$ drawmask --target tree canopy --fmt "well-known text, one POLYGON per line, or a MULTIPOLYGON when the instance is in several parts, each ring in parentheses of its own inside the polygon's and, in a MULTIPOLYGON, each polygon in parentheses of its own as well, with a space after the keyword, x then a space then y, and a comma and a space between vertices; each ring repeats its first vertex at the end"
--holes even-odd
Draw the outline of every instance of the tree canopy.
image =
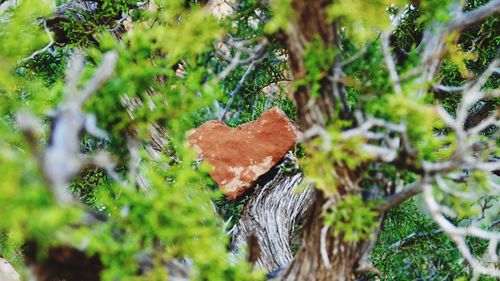
POLYGON ((500 151, 499 146, 500 0, 374 0, 211 0, 0 0, 0 262, 8 261, 24 280, 318 280, 497 280, 500 276, 500 151), (258 179, 253 188, 233 201, 223 194, 210 176, 211 166, 188 143, 189 131, 209 120, 220 120, 233 128, 257 119, 275 105, 302 131, 299 142, 275 167, 258 179))

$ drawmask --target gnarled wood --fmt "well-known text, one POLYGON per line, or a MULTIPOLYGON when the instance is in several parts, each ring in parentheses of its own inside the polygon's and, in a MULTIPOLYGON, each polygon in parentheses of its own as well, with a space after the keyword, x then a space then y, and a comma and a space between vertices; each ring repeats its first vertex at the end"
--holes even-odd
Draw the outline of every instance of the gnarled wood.
MULTIPOLYGON (((325 228, 323 220, 323 210, 325 202, 329 201, 330 206, 334 209, 338 201, 345 196, 359 191, 359 187, 343 186, 343 182, 359 183, 358 178, 361 171, 338 171, 340 185, 336 187, 337 191, 335 198, 327 196, 321 191, 316 190, 311 200, 314 208, 304 225, 304 237, 302 246, 293 261, 280 278, 287 281, 300 280, 328 281, 333 280, 354 280, 356 272, 370 250, 371 239, 362 240, 352 243, 344 242, 342 231, 337 235, 333 235, 332 229, 325 228)), ((326 0, 293 0, 292 5, 295 14, 291 21, 291 27, 286 33, 286 45, 289 52, 290 63, 294 79, 302 79, 308 71, 304 64, 304 51, 311 42, 318 38, 327 46, 335 47, 338 43, 337 37, 338 29, 337 23, 328 21, 324 8, 333 2, 326 0)), ((324 128, 335 111, 339 112, 338 117, 356 122, 351 116, 346 103, 345 87, 341 81, 340 57, 338 55, 326 77, 319 81, 320 85, 318 96, 313 98, 309 88, 305 86, 298 88, 294 94, 294 98, 297 109, 297 115, 303 130, 307 130, 313 127, 324 128)), ((339 170, 344 168, 338 166, 339 170)))
MULTIPOLYGON (((334 225, 330 228, 324 226, 323 218, 324 206, 328 199, 330 203, 336 204, 334 199, 325 197, 322 191, 314 190, 312 196, 314 199, 314 204, 309 219, 305 222, 304 229, 305 229, 302 246, 285 272, 281 275, 279 280, 287 281, 302 280, 300 281, 354 280, 362 272, 373 270, 368 258, 374 244, 374 240, 368 239, 362 239, 350 242, 345 241, 342 231, 337 235, 333 234, 334 225)), ((378 230, 376 232, 374 236, 378 236, 378 230)))
MULTIPOLYGON (((307 70, 304 65, 304 53, 310 43, 317 38, 321 39, 325 44, 333 46, 336 41, 336 26, 328 24, 326 12, 323 8, 332 2, 321 0, 310 1, 304 0, 296 0, 292 2, 294 12, 290 27, 286 33, 286 44, 288 51, 290 64, 294 80, 300 80, 307 74, 307 70)), ((301 86, 295 91, 293 96, 297 109, 297 116, 300 122, 301 127, 305 130, 315 125, 325 125, 327 120, 333 113, 335 102, 333 95, 333 91, 327 78, 320 82, 325 86, 329 86, 330 90, 322 89, 319 93, 319 97, 313 99, 310 94, 309 89, 305 86, 301 86)))
POLYGON ((246 245, 249 238, 252 234, 257 237, 260 254, 255 264, 257 267, 269 272, 288 266, 293 258, 291 243, 296 225, 300 224, 309 211, 311 204, 312 189, 307 187, 304 191, 298 187, 303 178, 302 174, 298 172, 289 173, 279 170, 273 178, 262 186, 257 185, 251 197, 246 203, 241 215, 241 219, 232 231, 233 237, 231 245, 232 252, 238 252, 246 245))

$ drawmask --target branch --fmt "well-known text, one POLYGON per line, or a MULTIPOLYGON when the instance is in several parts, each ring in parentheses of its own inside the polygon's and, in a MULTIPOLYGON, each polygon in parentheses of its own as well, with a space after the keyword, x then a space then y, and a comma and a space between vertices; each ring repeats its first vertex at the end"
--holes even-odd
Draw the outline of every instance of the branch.
POLYGON ((458 17, 450 22, 449 27, 450 30, 460 30, 470 25, 474 24, 487 18, 495 14, 500 11, 500 0, 492 0, 486 4, 472 11, 462 14, 458 17))
POLYGON ((47 25, 47 21, 45 20, 43 20, 44 29, 46 33, 50 40, 50 42, 43 48, 34 52, 28 57, 21 60, 20 63, 24 63, 32 59, 38 55, 42 53, 47 51, 54 43, 55 42, 53 38, 47 25))
MULTIPOLYGON (((309 187, 303 190, 298 188, 303 178, 302 173, 290 173, 282 171, 279 167, 275 167, 278 171, 271 180, 267 181, 263 186, 257 185, 254 192, 250 196, 249 200, 246 201, 241 214, 241 217, 237 224, 230 232, 232 235, 231 250, 236 256, 247 244, 248 238, 255 235, 259 244, 259 255, 255 263, 256 268, 271 272, 287 266, 293 258, 291 246, 294 235, 294 230, 297 224, 300 224, 307 214, 312 202, 313 188, 309 187)), ((292 158, 288 157, 283 161, 296 161, 292 158)), ((251 250, 253 245, 249 245, 251 250)))
POLYGON ((402 95, 402 89, 400 83, 400 79, 396 69, 396 66, 392 57, 391 52, 390 54, 389 39, 390 33, 388 32, 384 32, 381 37, 382 47, 384 57, 389 73, 393 86, 394 90, 397 95, 402 95))
POLYGON ((492 231, 492 228, 485 229, 481 225, 457 226, 449 221, 447 217, 456 216, 454 210, 438 201, 446 202, 446 196, 453 199, 472 200, 485 196, 495 196, 500 194, 500 190, 493 180, 486 177, 486 185, 491 188, 484 188, 483 183, 479 188, 473 185, 467 186, 466 192, 448 185, 443 176, 453 180, 456 176, 457 171, 467 171, 467 175, 475 170, 488 174, 500 168, 500 162, 496 159, 485 158, 485 154, 494 151, 495 142, 493 141, 490 147, 480 134, 482 130, 492 125, 498 125, 498 114, 496 113, 482 120, 469 129, 466 121, 469 115, 469 109, 473 104, 486 97, 486 93, 481 90, 491 74, 495 72, 500 62, 499 58, 495 59, 484 73, 474 81, 467 84, 464 90, 454 118, 441 107, 437 108, 443 122, 452 129, 455 137, 455 151, 447 160, 431 163, 424 160, 424 184, 422 185, 425 202, 433 219, 440 227, 456 244, 458 249, 471 267, 476 279, 480 273, 500 278, 500 270, 494 266, 500 261, 497 252, 500 239, 500 233, 492 231), (489 246, 480 259, 473 253, 465 241, 470 237, 488 241, 489 246), (437 199, 433 184, 439 189, 440 198, 445 199, 437 199), (478 141, 485 144, 477 147, 478 141))
MULTIPOLYGON (((93 157, 89 157, 80 153, 80 140, 82 131, 89 133, 96 132, 100 137, 105 136, 102 131, 95 127, 95 118, 90 118, 82 112, 83 103, 112 75, 118 56, 114 51, 105 54, 100 65, 92 78, 83 90, 79 91, 77 85, 83 69, 83 56, 77 53, 73 55, 71 66, 67 73, 66 86, 66 97, 59 107, 54 111, 53 118, 52 130, 48 146, 43 152, 36 155, 40 162, 46 181, 51 188, 57 201, 61 204, 69 204, 74 202, 68 187, 70 180, 88 165, 97 165, 111 172, 113 166, 110 162, 109 158, 102 154, 98 154, 93 157)), ((28 118, 20 113, 17 118, 18 124, 26 135, 37 136, 34 118, 28 118)))
POLYGON ((437 85, 433 85, 432 88, 437 91, 441 91, 450 93, 463 91, 465 88, 465 86, 453 86, 437 85))
POLYGON ((4 259, 0 257, 0 280, 5 281, 20 281, 20 275, 19 275, 11 264, 11 263, 4 259))
MULTIPOLYGON (((496 13, 500 10, 500 0, 494 0, 473 11, 465 13, 461 12, 461 7, 457 4, 454 11, 458 10, 458 16, 456 11, 455 14, 456 16, 447 23, 436 22, 425 31, 422 43, 417 49, 424 48, 421 57, 421 61, 423 62, 421 76, 418 80, 423 86, 434 79, 444 56, 448 45, 447 39, 449 35, 462 29, 469 25, 484 19, 496 13)), ((421 97, 427 92, 427 88, 423 87, 417 94, 417 97, 421 97)))
POLYGON ((432 185, 428 184, 424 184, 424 198, 433 219, 448 236, 456 243, 459 250, 463 256, 471 266, 475 274, 484 274, 497 277, 500 277, 500 271, 491 266, 498 261, 498 258, 496 246, 500 240, 500 234, 493 232, 484 230, 474 226, 462 227, 458 227, 449 222, 443 214, 444 207, 442 206, 435 200, 432 189, 432 185), (468 247, 466 241, 466 236, 470 236, 490 241, 489 242, 489 247, 488 256, 481 260, 477 260, 468 247))
POLYGON ((496 109, 497 108, 494 101, 492 100, 488 100, 478 109, 470 114, 466 119, 465 122, 465 129, 468 129, 467 130, 476 126, 483 120, 487 118, 488 118, 490 112, 496 109))
POLYGON ((423 187, 423 183, 422 179, 412 183, 403 188, 403 190, 399 192, 387 197, 384 202, 376 207, 375 208, 378 212, 382 213, 394 207, 399 205, 406 200, 416 195, 420 194, 423 190, 422 185, 423 187))
POLYGON ((241 65, 248 65, 259 61, 265 58, 266 54, 265 51, 268 41, 265 37, 259 44, 252 49, 247 48, 248 58, 244 59, 241 59, 242 53, 244 49, 244 45, 249 44, 246 40, 234 42, 231 40, 225 43, 220 43, 215 49, 215 54, 221 59, 229 62, 228 66, 216 75, 215 82, 219 81, 225 78, 232 71, 237 67, 241 65), (230 55, 230 50, 227 46, 235 48, 235 54, 232 58, 230 55))
POLYGON ((105 81, 107 81, 114 72, 115 65, 118 58, 118 54, 114 52, 107 52, 104 56, 101 64, 90 81, 87 84, 80 94, 80 99, 79 99, 81 103, 85 102, 90 96, 93 93, 103 85, 105 81))
POLYGON ((363 56, 366 53, 371 42, 370 43, 366 43, 362 48, 350 57, 342 62, 340 65, 340 67, 344 67, 352 63, 363 56))
POLYGON ((220 121, 224 119, 227 112, 231 106, 237 94, 243 85, 251 71, 252 71, 255 65, 255 62, 252 62, 245 72, 244 74, 233 91, 229 94, 230 98, 223 111, 220 115, 218 119, 220 121))
POLYGON ((444 230, 440 229, 437 229, 432 232, 428 233, 420 233, 414 232, 409 235, 406 237, 396 242, 389 246, 389 249, 398 248, 398 249, 402 247, 406 246, 415 242, 419 239, 424 238, 428 239, 430 237, 434 235, 442 234, 444 230))

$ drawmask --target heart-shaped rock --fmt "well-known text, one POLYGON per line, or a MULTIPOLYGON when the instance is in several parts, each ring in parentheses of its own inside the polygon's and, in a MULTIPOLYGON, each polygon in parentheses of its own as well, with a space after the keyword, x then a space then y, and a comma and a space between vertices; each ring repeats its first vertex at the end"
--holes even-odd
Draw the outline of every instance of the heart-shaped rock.
POLYGON ((196 129, 188 132, 189 145, 208 162, 214 169, 209 173, 227 197, 232 200, 237 198, 253 185, 257 178, 267 172, 282 159, 285 155, 298 141, 300 133, 296 127, 278 107, 274 107, 261 115, 257 120, 232 128, 220 121, 208 121, 196 129))

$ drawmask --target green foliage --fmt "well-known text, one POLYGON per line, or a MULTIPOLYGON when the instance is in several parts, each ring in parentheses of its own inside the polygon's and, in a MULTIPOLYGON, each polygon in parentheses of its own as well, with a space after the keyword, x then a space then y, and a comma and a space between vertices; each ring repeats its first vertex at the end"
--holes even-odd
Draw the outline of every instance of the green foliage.
MULTIPOLYGON (((7 218, 0 223, 0 233, 8 233, 0 255, 10 258, 17 254, 19 247, 31 240, 39 242, 42 254, 46 247, 63 244, 75 246, 86 251, 89 255, 98 254, 104 266, 102 280, 166 280, 167 272, 163 264, 173 258, 189 258, 193 263, 192 280, 254 280, 262 278, 259 273, 251 273, 251 268, 244 262, 230 263, 226 247, 228 238, 222 230, 222 223, 211 204, 213 193, 205 188, 208 184, 206 173, 194 170, 191 164, 195 159, 193 153, 185 147, 185 132, 198 122, 192 118, 198 109, 212 102, 221 90, 215 83, 206 80, 207 61, 203 54, 220 35, 218 24, 206 10, 193 7, 185 11, 183 1, 159 3, 161 8, 168 8, 176 14, 150 13, 136 23, 135 31, 126 35, 119 41, 109 34, 106 19, 114 18, 137 1, 105 2, 101 4, 98 14, 69 15, 71 20, 65 23, 71 44, 88 47, 88 66, 83 75, 81 84, 85 83, 96 69, 91 62, 100 61, 103 53, 111 49, 118 50, 119 58, 114 77, 87 102, 86 109, 96 115, 100 127, 110 134, 109 140, 98 147, 92 145, 84 150, 91 153, 104 146, 113 153, 118 163, 118 175, 123 178, 128 168, 128 150, 126 140, 132 134, 147 145, 150 135, 149 126, 155 122, 167 127, 170 136, 170 146, 175 149, 175 154, 164 155, 154 161, 142 161, 140 168, 149 181, 149 189, 145 192, 135 189, 133 181, 127 184, 113 181, 100 170, 86 170, 72 184, 73 191, 92 208, 106 216, 106 220, 88 225, 79 223, 86 208, 79 206, 64 207, 56 204, 35 160, 29 153, 29 146, 19 134, 8 135, 14 128, 9 113, 15 113, 17 106, 13 106, 17 89, 12 87, 17 75, 1 73, 0 85, 11 98, 2 109, 2 122, 0 150, 0 166, 6 174, 1 186, 0 207, 7 218), (138 259, 142 256, 150 257, 155 265, 152 272, 139 277, 138 259), (186 61, 188 74, 184 79, 177 79, 172 68, 181 58, 186 61), (122 100, 124 96, 155 107, 154 112, 146 106, 137 106, 130 113, 122 100), (146 95, 150 91, 161 93, 154 96, 146 95), (180 15, 183 20, 179 25, 177 20, 180 15), (99 44, 90 46, 94 39, 99 44)), ((49 54, 43 54, 24 66, 30 73, 22 73, 33 78, 20 85, 28 97, 19 99, 19 106, 27 106, 44 119, 43 112, 58 105, 62 91, 61 71, 66 61, 65 55, 52 61, 55 65, 42 66, 51 58, 49 54)), ((26 9, 24 3, 15 11, 23 15, 11 23, 10 30, 20 30, 12 24, 27 24, 32 18, 32 12, 26 9)), ((1 47, 0 57, 11 59, 11 69, 22 54, 7 53, 1 47)), ((38 42, 25 40, 25 50, 38 49, 38 42)), ((43 147, 50 132, 47 123, 41 136, 43 147)), ((145 156, 147 151, 140 149, 140 153, 145 156)), ((14 40, 15 32, 8 32, 14 40)))
POLYGON ((41 81, 31 81, 27 83, 23 69, 17 69, 18 62, 22 59, 28 57, 33 51, 41 48, 49 42, 49 38, 44 34, 42 26, 38 25, 36 20, 40 17, 46 15, 50 12, 48 1, 33 1, 27 0, 21 2, 19 6, 13 10, 5 12, 5 17, 10 18, 7 22, 0 24, 0 33, 2 37, 0 41, 0 64, 2 67, 0 74, 0 105, 1 103, 0 113, 3 119, 6 113, 11 114, 15 112, 21 105, 26 106, 29 101, 33 101, 32 109, 43 111, 43 108, 47 109, 46 103, 48 99, 43 100, 34 98, 32 93, 27 93, 23 88, 28 85, 34 88, 40 88, 40 94, 44 95, 44 88, 41 81))
POLYGON ((79 210, 70 206, 66 207, 57 206, 51 193, 41 178, 36 162, 29 154, 12 148, 8 143, 0 142, 0 167, 3 172, 3 179, 0 184, 0 210, 5 216, 0 222, 0 233, 7 233, 1 255, 10 258, 16 257, 20 247, 25 241, 33 239, 39 241, 42 248, 58 243, 53 238, 66 232, 70 224, 79 222, 82 218, 83 213, 79 210))
POLYGON ((498 212, 500 207, 496 207, 495 204, 500 198, 497 196, 486 195, 494 188, 491 182, 497 182, 500 180, 494 175, 492 175, 483 171, 472 171, 470 178, 467 182, 458 182, 452 178, 444 177, 440 178, 440 182, 437 182, 438 186, 446 186, 446 188, 453 191, 453 193, 441 191, 439 188, 435 187, 435 197, 442 204, 447 206, 456 213, 456 219, 463 220, 471 218, 480 218, 481 224, 486 228, 498 218, 498 212), (464 198, 464 194, 476 194, 476 196, 469 196, 469 198, 464 198))
POLYGON ((409 52, 417 45, 423 35, 425 25, 419 20, 421 17, 421 10, 415 7, 407 10, 401 17, 400 22, 395 31, 392 35, 391 40, 394 47, 393 52, 400 57, 409 52))
MULTIPOLYGON (((461 33, 454 48, 459 53, 451 51, 449 57, 445 60, 440 68, 440 78, 442 85, 458 86, 462 86, 466 80, 483 72, 491 61, 498 55, 498 50, 500 47, 500 37, 493 31, 498 29, 500 25, 500 19, 497 17, 490 17, 483 22, 469 27, 461 33), (463 60, 464 54, 469 60, 463 60)), ((457 93, 447 93, 444 97, 440 97, 442 105, 453 115, 460 97, 457 93)), ((498 88, 500 84, 499 75, 493 75, 486 83, 485 88, 492 89, 498 88)), ((488 1, 481 0, 479 1, 468 1, 464 10, 472 10, 488 2, 488 1)), ((496 98, 496 105, 500 104, 500 99, 496 98)))
MULTIPOLYGON (((64 32, 62 38, 55 38, 62 43, 79 46, 88 47, 97 42, 95 35, 109 31, 120 31, 117 24, 121 19, 123 14, 132 14, 140 1, 134 0, 105 0, 99 2, 95 8, 84 10, 72 7, 71 6, 63 10, 63 15, 64 19, 60 21, 58 28, 64 32)), ((72 1, 65 1, 65 4, 72 5, 72 1)))
POLYGON ((296 115, 295 108, 292 102, 285 96, 281 98, 277 98, 271 99, 267 95, 263 94, 258 94, 254 96, 255 102, 251 105, 246 105, 243 109, 238 119, 232 119, 228 121, 228 125, 234 127, 249 122, 256 120, 262 113, 272 107, 276 106, 280 108, 290 119, 294 120, 296 115))
MULTIPOLYGON (((189 257, 195 263, 195 270, 191 276, 193 280, 219 280, 223 279, 252 280, 257 277, 248 274, 248 269, 243 266, 235 267, 229 265, 225 247, 227 237, 220 231, 221 225, 210 203, 210 192, 203 189, 206 184, 203 176, 191 167, 189 158, 184 158, 180 164, 168 170, 151 163, 146 165, 147 171, 146 175, 150 181, 150 191, 146 193, 137 192, 132 186, 115 186, 111 188, 98 190, 98 197, 107 214, 114 219, 87 230, 78 231, 75 236, 88 242, 88 253, 99 253, 107 269, 103 276, 103 280, 136 280, 131 278, 138 273, 136 254, 153 255, 153 261, 159 262, 176 257, 189 257), (158 252, 154 250, 157 246, 166 247, 165 251, 158 252)), ((155 266, 154 271, 142 278, 149 280, 154 276, 167 275, 163 266, 155 266)), ((180 155, 195 156, 190 153, 179 151, 180 155)))
POLYGON ((265 29, 267 33, 274 33, 280 29, 287 30, 290 24, 290 18, 294 16, 293 11, 291 7, 291 0, 279 0, 270 2, 271 6, 271 10, 273 14, 273 16, 269 22, 266 25, 265 29))
POLYGON ((422 12, 422 16, 419 20, 420 22, 433 21, 444 22, 448 20, 450 16, 451 9, 453 8, 454 1, 450 0, 438 0, 436 1, 422 1, 420 8, 422 12))
POLYGON ((310 93, 313 98, 317 97, 320 87, 320 81, 331 73, 331 66, 333 63, 337 52, 330 46, 328 46, 317 36, 314 41, 309 44, 304 52, 304 66, 307 70, 305 77, 295 82, 294 87, 310 87, 310 93))
POLYGON ((104 171, 97 169, 87 169, 78 177, 72 182, 71 187, 73 193, 84 202, 93 208, 98 210, 102 210, 103 206, 99 204, 99 200, 98 193, 99 189, 107 188, 111 188, 111 183, 107 177, 106 173, 104 171))
MULTIPOLYGON (((462 256, 456 248, 452 240, 445 235, 438 231, 438 227, 433 222, 431 218, 421 211, 416 200, 410 200, 391 210, 385 218, 381 235, 377 244, 371 256, 374 266, 384 273, 381 280, 460 280, 468 280, 472 277, 466 271, 462 256)), ((482 247, 483 242, 471 241, 470 246, 474 249, 482 247)), ((479 280, 495 280, 492 278, 483 277, 479 280)))
MULTIPOLYGON (((236 222, 245 201, 230 202, 221 195, 207 175, 207 167, 193 168, 195 156, 185 145, 187 131, 212 118, 215 101, 224 108, 230 98, 227 94, 236 89, 249 64, 239 65, 223 80, 216 78, 231 62, 220 57, 213 45, 222 38, 245 39, 242 50, 228 44, 229 54, 254 48, 266 38, 265 54, 254 61, 254 68, 242 84, 229 111, 228 125, 235 126, 257 119, 268 107, 279 106, 291 119, 296 120, 295 108, 283 86, 277 93, 265 94, 263 88, 290 80, 283 42, 272 34, 280 30, 288 30, 294 14, 290 0, 271 1, 245 0, 235 5, 237 13, 219 21, 195 1, 157 0, 155 10, 137 9, 138 0, 100 1, 95 10, 65 10, 60 32, 53 32, 58 43, 28 60, 23 60, 50 42, 39 19, 52 13, 53 1, 22 0, 17 7, 4 14, 9 19, 0 25, 0 167, 3 176, 0 185, 0 256, 14 260, 14 265, 24 274, 20 250, 28 242, 36 240, 43 254, 50 246, 69 245, 99 256, 104 265, 103 280, 166 280, 168 273, 163 265, 174 258, 189 260, 193 264, 192 280, 258 280, 264 278, 244 261, 232 259, 227 250, 228 240, 225 230, 236 222), (41 151, 49 144, 51 121, 45 114, 58 106, 64 95, 64 71, 73 48, 81 48, 86 54, 86 66, 80 84, 85 85, 105 52, 115 49, 119 56, 114 76, 87 101, 84 110, 97 118, 99 126, 110 135, 106 141, 83 136, 81 151, 89 155, 103 150, 111 152, 117 165, 115 171, 121 180, 114 180, 101 169, 87 168, 70 183, 73 193, 86 204, 67 206, 58 205, 32 151, 37 146, 41 151), (21 110, 31 111, 41 122, 39 134, 29 144, 19 131, 13 117, 21 110), (128 178, 131 139, 138 140, 138 152, 143 157, 137 171, 148 179, 148 188, 139 191, 133 178, 128 178), (145 148, 151 145, 151 124, 166 128, 168 141, 160 155, 152 159, 145 148), (139 273, 139 261, 150 258, 154 269, 145 275, 139 273), (126 33, 116 25, 126 16, 134 30, 126 33), (91 212, 107 219, 94 223, 84 223, 91 212), (176 77, 175 69, 180 62, 186 70, 186 76, 176 77)), ((317 99, 321 81, 326 80, 337 56, 345 60, 362 51, 361 58, 343 66, 342 82, 347 86, 348 104, 351 109, 391 122, 405 124, 408 129, 408 141, 417 151, 412 163, 370 163, 375 158, 361 149, 369 141, 361 137, 345 139, 341 132, 355 125, 333 116, 323 135, 296 149, 308 183, 340 200, 323 214, 325 225, 347 242, 373 238, 378 216, 373 210, 377 201, 363 195, 382 188, 381 178, 394 185, 415 180, 415 172, 404 165, 419 167, 423 161, 435 161, 449 158, 456 149, 455 137, 439 120, 434 105, 441 104, 453 115, 460 95, 431 93, 423 97, 413 95, 423 87, 412 78, 402 81, 403 95, 395 95, 380 46, 379 34, 407 2, 340 0, 326 7, 328 17, 342 26, 337 50, 317 38, 304 49, 305 75, 293 86, 306 87, 317 99), (359 194, 344 196, 339 191, 343 184, 339 174, 354 171, 362 175, 359 194)), ((470 278, 461 257, 451 240, 438 232, 430 219, 411 201, 388 213, 379 243, 371 256, 375 266, 384 272, 383 280, 444 279, 470 278), (393 244, 413 233, 424 237, 408 244, 393 244)), ((492 17, 448 38, 448 48, 437 79, 443 85, 460 86, 483 70, 499 52, 498 17, 492 17)), ((452 0, 426 1, 407 11, 391 37, 391 46, 400 75, 410 74, 420 64, 418 47, 424 28, 437 21, 444 21, 449 17, 452 0)), ((485 205, 497 204, 498 198, 486 197, 468 201, 436 191, 437 199, 457 212, 457 224, 479 214, 485 205)), ((488 191, 484 174, 474 172, 466 185, 444 177, 444 181, 457 192, 488 191)), ((488 246, 483 242, 469 239, 468 243, 477 256, 488 246)), ((498 73, 486 82, 486 89, 498 89, 498 73)), ((488 1, 467 1, 465 9, 470 11, 488 1)), ((495 214, 483 219, 483 224, 490 224, 495 214)), ((249 59, 250 53, 243 51, 240 59, 249 59)), ((281 168, 296 173, 297 166, 281 168)), ((58 0, 58 6, 72 1, 58 0)))
POLYGON ((45 52, 38 55, 34 58, 28 61, 21 67, 17 68, 17 73, 25 79, 39 79, 43 82, 45 87, 49 87, 59 81, 60 78, 63 77, 68 54, 66 49, 62 48, 56 48, 53 53, 45 52))
POLYGON ((337 202, 337 204, 333 205, 324 212, 324 220, 325 226, 333 228, 332 235, 337 236, 342 233, 342 239, 346 242, 351 242, 369 238, 373 239, 374 231, 378 225, 376 218, 379 216, 377 212, 372 210, 374 203, 366 203, 360 195, 347 195, 337 202))
POLYGON ((339 176, 338 169, 355 169, 359 167, 368 160, 374 157, 366 152, 360 147, 365 141, 360 137, 346 139, 341 136, 342 128, 346 128, 349 124, 341 121, 338 121, 327 128, 326 134, 312 140, 303 146, 305 157, 299 160, 306 176, 304 184, 310 183, 317 188, 328 194, 338 194, 339 176))
POLYGON ((184 16, 180 24, 176 24, 167 29, 158 25, 152 27, 152 32, 156 34, 154 45, 160 50, 168 54, 167 59, 167 63, 172 64, 177 63, 179 60, 207 51, 210 45, 207 44, 220 37, 222 32, 220 29, 215 17, 211 16, 207 10, 195 9, 184 16), (186 34, 191 34, 194 36, 190 37, 186 36, 186 34), (175 45, 171 43, 175 41, 175 45))
POLYGON ((341 0, 334 2, 327 7, 326 10, 330 21, 342 19, 346 26, 348 34, 355 40, 359 42, 363 42, 376 36, 377 32, 385 29, 390 26, 391 20, 386 12, 391 5, 396 6, 403 7, 406 1, 401 1, 379 0, 367 2, 360 0, 341 0))

